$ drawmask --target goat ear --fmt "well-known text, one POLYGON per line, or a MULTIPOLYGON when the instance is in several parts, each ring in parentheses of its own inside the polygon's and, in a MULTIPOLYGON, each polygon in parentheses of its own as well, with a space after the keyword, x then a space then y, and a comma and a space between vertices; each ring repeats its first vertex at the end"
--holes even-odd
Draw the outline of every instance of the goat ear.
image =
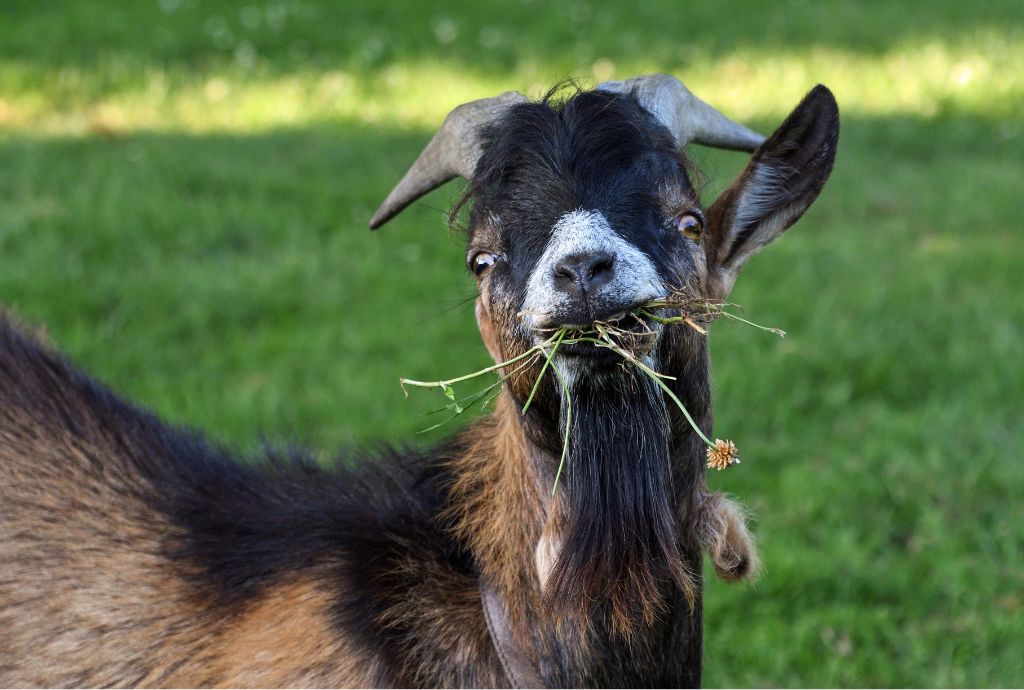
POLYGON ((753 254, 777 237, 797 220, 817 197, 832 169, 839 136, 839 117, 837 104, 830 90, 820 84, 811 90, 775 132, 754 153, 747 167, 731 186, 716 199, 707 212, 709 229, 706 251, 709 268, 709 290, 713 298, 725 299, 731 290, 740 269, 753 254))

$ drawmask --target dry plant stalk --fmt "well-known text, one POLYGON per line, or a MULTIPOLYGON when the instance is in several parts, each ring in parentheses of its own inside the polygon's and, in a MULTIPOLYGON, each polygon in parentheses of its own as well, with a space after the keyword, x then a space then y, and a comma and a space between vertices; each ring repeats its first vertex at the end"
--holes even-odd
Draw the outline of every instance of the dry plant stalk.
POLYGON ((640 313, 659 323, 685 323, 703 335, 708 334, 703 326, 720 317, 725 317, 774 334, 784 338, 785 333, 782 329, 760 325, 743 318, 736 314, 727 310, 727 306, 742 309, 736 304, 694 296, 682 289, 672 289, 667 297, 650 301, 640 308, 640 313), (676 313, 668 318, 653 314, 652 309, 666 309, 676 313))

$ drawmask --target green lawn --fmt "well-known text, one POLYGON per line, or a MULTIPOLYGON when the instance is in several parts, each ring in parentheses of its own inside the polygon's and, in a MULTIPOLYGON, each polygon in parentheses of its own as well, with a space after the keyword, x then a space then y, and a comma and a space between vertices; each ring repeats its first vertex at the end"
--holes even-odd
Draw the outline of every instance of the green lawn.
MULTIPOLYGON (((45 328, 60 347, 113 387, 168 416, 245 446, 263 438, 307 441, 327 454, 342 446, 389 441, 424 443, 441 436, 415 437, 436 398, 424 392, 404 401, 398 376, 429 378, 476 368, 488 361, 476 335, 461 240, 445 229, 444 212, 459 192, 457 184, 434 194, 377 234, 365 229, 370 215, 450 107, 513 87, 536 96, 563 77, 593 80, 668 70, 727 112, 769 131, 818 80, 833 88, 844 113, 836 171, 819 201, 788 236, 752 262, 733 295, 753 319, 787 329, 785 341, 721 322, 713 331, 717 430, 745 450, 742 468, 709 477, 711 485, 737 495, 755 511, 766 573, 758 585, 735 587, 711 581, 706 594, 707 685, 1024 685, 1024 372, 1024 19, 1019 2, 830 2, 725 0, 694 7, 669 0, 604 7, 580 0, 435 3, 392 0, 381 4, 284 0, 248 4, 203 0, 101 3, 6 0, 0 7, 0 303, 45 328)), ((698 150, 709 173, 708 200, 743 166, 742 155, 698 150)))

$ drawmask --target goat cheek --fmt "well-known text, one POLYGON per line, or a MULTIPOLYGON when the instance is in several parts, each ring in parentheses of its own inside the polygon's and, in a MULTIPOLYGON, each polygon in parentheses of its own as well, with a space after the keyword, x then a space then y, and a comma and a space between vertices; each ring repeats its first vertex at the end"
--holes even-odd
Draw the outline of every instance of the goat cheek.
POLYGON ((487 295, 483 294, 477 299, 475 311, 478 328, 483 342, 491 357, 496 363, 504 361, 501 349, 494 334, 495 333, 492 322, 489 309, 486 303, 487 295))

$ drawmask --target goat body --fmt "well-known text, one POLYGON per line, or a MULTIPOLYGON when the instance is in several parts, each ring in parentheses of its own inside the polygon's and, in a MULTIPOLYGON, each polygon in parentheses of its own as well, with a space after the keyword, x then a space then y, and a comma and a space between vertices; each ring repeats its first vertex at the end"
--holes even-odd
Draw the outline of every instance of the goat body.
MULTIPOLYGON (((717 574, 730 581, 756 572, 757 559, 739 507, 705 488, 703 443, 649 381, 585 348, 569 350, 554 363, 574 394, 569 461, 559 492, 550 494, 566 423, 566 401, 551 377, 544 378, 528 414, 520 411, 536 380, 539 364, 508 380, 493 412, 432 450, 386 453, 326 468, 296 449, 243 460, 189 430, 171 426, 109 393, 7 317, 0 315, 0 686, 502 686, 512 681, 490 636, 481 603, 482 583, 501 597, 510 638, 546 685, 698 685, 701 671, 701 550, 710 552, 717 574)), ((839 124, 831 95, 819 86, 757 151, 746 172, 708 210, 699 242, 673 232, 672 219, 682 214, 703 219, 677 138, 636 93, 584 92, 559 103, 513 101, 472 130, 482 136, 472 174, 469 260, 481 288, 476 314, 485 345, 500 362, 533 346, 537 328, 597 320, 666 285, 684 285, 701 294, 724 299, 744 259, 795 221, 818 193, 831 167, 839 124)), ((707 338, 682 325, 662 328, 649 363, 675 378, 670 385, 707 433, 712 425, 707 338)), ((394 196, 391 216, 410 198, 394 196)))

